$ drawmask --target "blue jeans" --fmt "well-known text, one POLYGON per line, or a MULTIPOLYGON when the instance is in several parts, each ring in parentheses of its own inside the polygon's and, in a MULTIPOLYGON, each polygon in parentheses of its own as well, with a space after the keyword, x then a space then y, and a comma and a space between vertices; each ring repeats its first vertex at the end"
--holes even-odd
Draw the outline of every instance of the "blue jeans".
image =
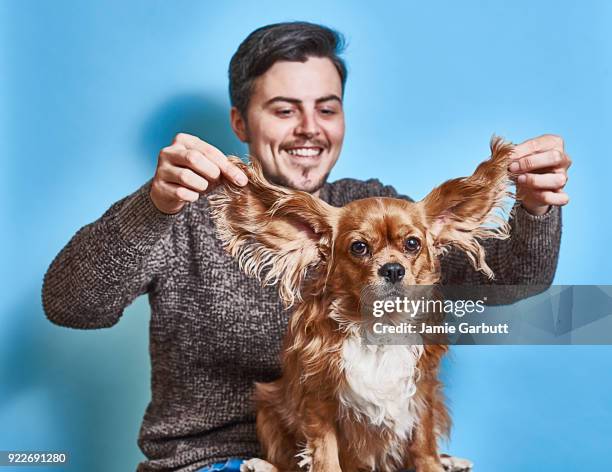
MULTIPOLYGON (((227 472, 240 472, 240 465, 245 461, 241 459, 229 459, 228 461, 219 463, 212 464, 212 465, 199 470, 198 472, 214 472, 218 471, 227 472)), ((413 472, 411 471, 403 471, 406 472, 413 472)))
POLYGON ((240 472, 240 466, 243 462, 243 459, 232 458, 224 462, 216 463, 199 470, 198 472, 215 472, 219 471, 226 472, 240 472))

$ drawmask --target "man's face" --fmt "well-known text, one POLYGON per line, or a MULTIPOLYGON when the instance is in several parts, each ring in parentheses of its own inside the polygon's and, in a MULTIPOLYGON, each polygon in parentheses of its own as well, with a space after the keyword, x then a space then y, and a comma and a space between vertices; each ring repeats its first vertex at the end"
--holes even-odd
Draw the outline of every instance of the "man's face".
POLYGON ((232 110, 232 122, 239 137, 249 143, 249 153, 260 160, 265 174, 270 181, 291 188, 316 193, 325 182, 340 153, 345 131, 341 80, 338 71, 329 59, 312 57, 305 62, 277 62, 264 74, 256 80, 247 112, 246 122, 242 121, 236 110, 232 110))

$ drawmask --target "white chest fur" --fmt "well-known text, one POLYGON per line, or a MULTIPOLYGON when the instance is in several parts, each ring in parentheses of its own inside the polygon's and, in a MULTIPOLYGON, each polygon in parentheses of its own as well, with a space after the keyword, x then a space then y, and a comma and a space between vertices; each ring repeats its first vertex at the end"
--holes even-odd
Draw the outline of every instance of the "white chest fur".
POLYGON ((363 345, 359 335, 349 336, 343 345, 342 352, 343 368, 348 386, 340 394, 340 400, 347 411, 357 419, 378 426, 385 426, 393 430, 398 437, 402 439, 409 437, 419 417, 420 407, 414 397, 416 389, 417 363, 423 351, 423 346, 415 345, 387 345, 383 346, 363 345))

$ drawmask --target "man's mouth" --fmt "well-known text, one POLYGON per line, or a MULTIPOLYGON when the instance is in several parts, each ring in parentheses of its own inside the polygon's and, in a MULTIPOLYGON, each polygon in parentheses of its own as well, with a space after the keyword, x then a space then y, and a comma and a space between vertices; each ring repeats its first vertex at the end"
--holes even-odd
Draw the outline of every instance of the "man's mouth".
POLYGON ((321 147, 294 147, 290 148, 286 148, 283 150, 293 157, 311 159, 319 157, 322 153, 324 149, 321 147))

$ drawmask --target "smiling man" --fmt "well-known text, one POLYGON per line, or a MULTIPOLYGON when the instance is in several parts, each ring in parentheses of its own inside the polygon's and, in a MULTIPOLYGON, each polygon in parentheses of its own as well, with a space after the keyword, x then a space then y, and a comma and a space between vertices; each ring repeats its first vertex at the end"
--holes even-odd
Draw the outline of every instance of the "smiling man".
MULTIPOLYGON (((42 297, 46 314, 55 324, 92 330, 116 325, 126 307, 139 295, 148 293, 151 306, 150 339, 152 397, 141 427, 139 444, 147 459, 138 466, 139 472, 212 470, 236 470, 242 459, 260 455, 255 429, 255 418, 250 399, 254 381, 271 381, 280 375, 279 357, 281 342, 290 314, 283 310, 274 289, 245 277, 216 240, 206 198, 199 198, 228 180, 245 186, 248 178, 220 151, 200 137, 179 133, 172 144, 160 151, 155 176, 134 193, 116 203, 99 219, 81 229, 53 261, 45 277, 42 297)), ((330 183, 326 180, 340 154, 345 130, 342 102, 347 73, 341 57, 342 37, 331 29, 303 22, 271 25, 255 31, 241 44, 230 63, 231 124, 237 136, 248 145, 251 158, 260 160, 267 178, 280 185, 313 193, 332 205, 341 206, 360 198, 379 196, 406 198, 377 180, 360 181, 349 178, 330 183)), ((563 190, 570 162, 560 137, 546 135, 518 145, 512 167, 520 174, 517 184, 523 203, 516 206, 511 222, 512 236, 507 240, 486 242, 488 263, 496 275, 498 284, 550 284, 556 268, 561 228, 560 207, 569 201, 563 190)), ((487 277, 475 272, 461 253, 449 252, 442 261, 443 283, 488 283, 487 277)))
POLYGON ((343 85, 341 75, 346 73, 341 67, 337 68, 328 57, 309 57, 303 62, 280 61, 272 65, 260 80, 255 81, 251 98, 246 109, 232 108, 231 117, 233 129, 241 140, 249 143, 250 153, 262 162, 268 178, 278 184, 318 195, 340 153, 345 132, 342 99, 343 85))

